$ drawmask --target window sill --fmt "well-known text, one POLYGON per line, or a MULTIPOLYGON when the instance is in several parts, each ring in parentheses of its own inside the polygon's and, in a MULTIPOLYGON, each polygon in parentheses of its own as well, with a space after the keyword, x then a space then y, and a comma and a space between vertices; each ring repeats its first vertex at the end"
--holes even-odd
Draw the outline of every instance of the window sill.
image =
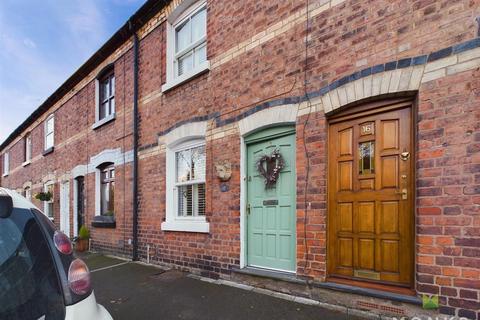
POLYGON ((170 222, 165 221, 167 222, 162 222, 161 226, 161 230, 164 231, 173 231, 188 232, 205 233, 209 233, 209 223, 204 221, 168 221, 170 222))
POLYGON ((23 168, 24 167, 25 167, 31 164, 31 162, 32 161, 28 160, 22 163, 23 168))
POLYGON ((174 88, 188 81, 193 78, 202 74, 210 70, 210 62, 207 60, 199 66, 193 70, 169 81, 163 85, 162 86, 162 92, 165 92, 174 88))
POLYGON ((112 216, 95 216, 91 224, 93 226, 91 227, 100 228, 116 228, 116 222, 114 217, 112 216))
POLYGON ((49 155, 47 154, 53 153, 54 149, 54 147, 51 147, 47 149, 41 154, 44 156, 49 155))
POLYGON ((116 114, 114 113, 96 122, 92 125, 92 129, 94 130, 116 119, 116 114))
POLYGON ((6 177, 10 174, 6 173, 2 175, 2 177, 6 177))

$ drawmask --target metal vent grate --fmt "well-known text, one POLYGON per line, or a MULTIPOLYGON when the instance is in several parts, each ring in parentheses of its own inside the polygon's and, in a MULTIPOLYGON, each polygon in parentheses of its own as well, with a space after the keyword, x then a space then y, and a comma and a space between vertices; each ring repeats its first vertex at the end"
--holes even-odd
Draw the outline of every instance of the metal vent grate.
POLYGON ((395 314, 398 315, 405 315, 406 313, 404 309, 397 307, 385 305, 380 305, 375 303, 364 301, 357 301, 357 307, 368 310, 372 311, 373 310, 377 310, 395 314))

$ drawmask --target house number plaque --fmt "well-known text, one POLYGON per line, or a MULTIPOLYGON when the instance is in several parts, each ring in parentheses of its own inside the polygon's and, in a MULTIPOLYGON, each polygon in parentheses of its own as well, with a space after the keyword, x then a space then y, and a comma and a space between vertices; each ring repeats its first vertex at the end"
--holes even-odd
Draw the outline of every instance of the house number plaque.
POLYGON ((374 133, 374 124, 373 122, 369 122, 361 125, 361 135, 373 135, 374 133))

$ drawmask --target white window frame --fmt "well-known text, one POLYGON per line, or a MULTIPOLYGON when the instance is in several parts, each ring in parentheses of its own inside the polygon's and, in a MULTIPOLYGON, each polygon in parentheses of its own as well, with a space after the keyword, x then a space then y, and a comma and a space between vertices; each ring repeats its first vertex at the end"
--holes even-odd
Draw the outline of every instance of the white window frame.
POLYGON ((44 125, 44 151, 46 151, 54 147, 55 143, 55 118, 53 114, 52 114, 45 120, 44 125), (47 139, 51 134, 52 136, 52 145, 47 145, 47 139), (48 122, 51 121, 52 121, 52 131, 50 132, 48 132, 48 122))
POLYGON ((49 216, 48 211, 48 204, 52 203, 54 207, 54 202, 55 182, 53 181, 46 181, 48 182, 44 183, 44 187, 43 189, 45 193, 48 191, 49 187, 53 185, 52 197, 50 201, 44 201, 44 213, 46 217, 53 221, 54 221, 55 217, 54 216, 54 211, 52 217, 49 216))
MULTIPOLYGON (((178 187, 189 185, 206 184, 206 176, 202 179, 191 180, 186 182, 177 182, 176 179, 178 174, 177 170, 176 161, 176 154, 181 151, 187 150, 199 147, 205 147, 205 139, 195 139, 180 144, 174 148, 170 149, 170 152, 173 153, 174 160, 173 167, 174 176, 173 181, 174 205, 175 219, 182 221, 205 221, 205 216, 199 216, 198 213, 194 214, 191 216, 181 216, 177 213, 179 213, 178 202, 179 204, 178 193, 178 187)), ((171 168, 166 168, 171 172, 171 168)), ((173 188, 168 188, 171 190, 173 188)))
MULTIPOLYGON (((208 59, 203 62, 189 71, 177 77, 176 65, 179 57, 182 57, 187 52, 196 47, 200 47, 204 44, 206 48, 208 58, 208 49, 207 42, 208 30, 206 30, 206 34, 203 38, 192 44, 179 53, 176 53, 176 28, 199 11, 207 7, 207 2, 203 0, 195 2, 191 0, 185 1, 183 6, 179 6, 169 17, 167 23, 167 70, 166 74, 167 78, 166 82, 162 87, 162 92, 167 91, 183 83, 200 74, 210 70, 210 63, 208 59), (190 6, 184 9, 185 5, 189 5, 190 6)), ((208 20, 208 10, 207 12, 207 22, 208 20)))
POLYGON ((7 152, 3 154, 3 161, 2 176, 5 177, 9 175, 9 169, 10 165, 9 156, 9 152, 7 152))
MULTIPOLYGON (((176 189, 179 184, 176 183, 176 153, 179 151, 196 147, 201 146, 206 144, 205 135, 206 123, 197 123, 195 124, 187 124, 172 131, 166 138, 167 142, 166 151, 166 211, 165 220, 161 225, 162 231, 181 231, 186 232, 209 233, 209 224, 206 219, 206 216, 196 216, 186 217, 178 216, 177 205, 178 194, 176 189)), ((206 162, 206 167, 209 165, 206 162)))
POLYGON ((102 72, 95 80, 95 122, 92 127, 93 130, 115 119, 116 117, 116 80, 114 68, 113 66, 109 66, 107 70, 102 72), (110 100, 113 98, 115 102, 110 114, 106 115, 104 118, 100 118, 100 114, 101 114, 100 110, 102 102, 100 100, 102 96, 101 91, 101 87, 102 83, 106 78, 110 78, 113 77, 113 85, 114 89, 113 95, 110 95, 108 99, 110 100))
POLYGON ((23 166, 30 164, 32 156, 32 144, 31 135, 29 132, 25 137, 25 151, 24 149, 25 156, 25 160, 23 164, 23 166))

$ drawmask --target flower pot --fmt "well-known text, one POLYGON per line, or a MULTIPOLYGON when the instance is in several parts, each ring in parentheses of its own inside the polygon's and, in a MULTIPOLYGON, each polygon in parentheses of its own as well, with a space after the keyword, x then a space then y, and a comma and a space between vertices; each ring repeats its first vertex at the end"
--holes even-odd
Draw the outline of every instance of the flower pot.
POLYGON ((83 252, 87 250, 88 248, 88 239, 79 239, 76 241, 76 245, 75 248, 77 252, 83 252))

